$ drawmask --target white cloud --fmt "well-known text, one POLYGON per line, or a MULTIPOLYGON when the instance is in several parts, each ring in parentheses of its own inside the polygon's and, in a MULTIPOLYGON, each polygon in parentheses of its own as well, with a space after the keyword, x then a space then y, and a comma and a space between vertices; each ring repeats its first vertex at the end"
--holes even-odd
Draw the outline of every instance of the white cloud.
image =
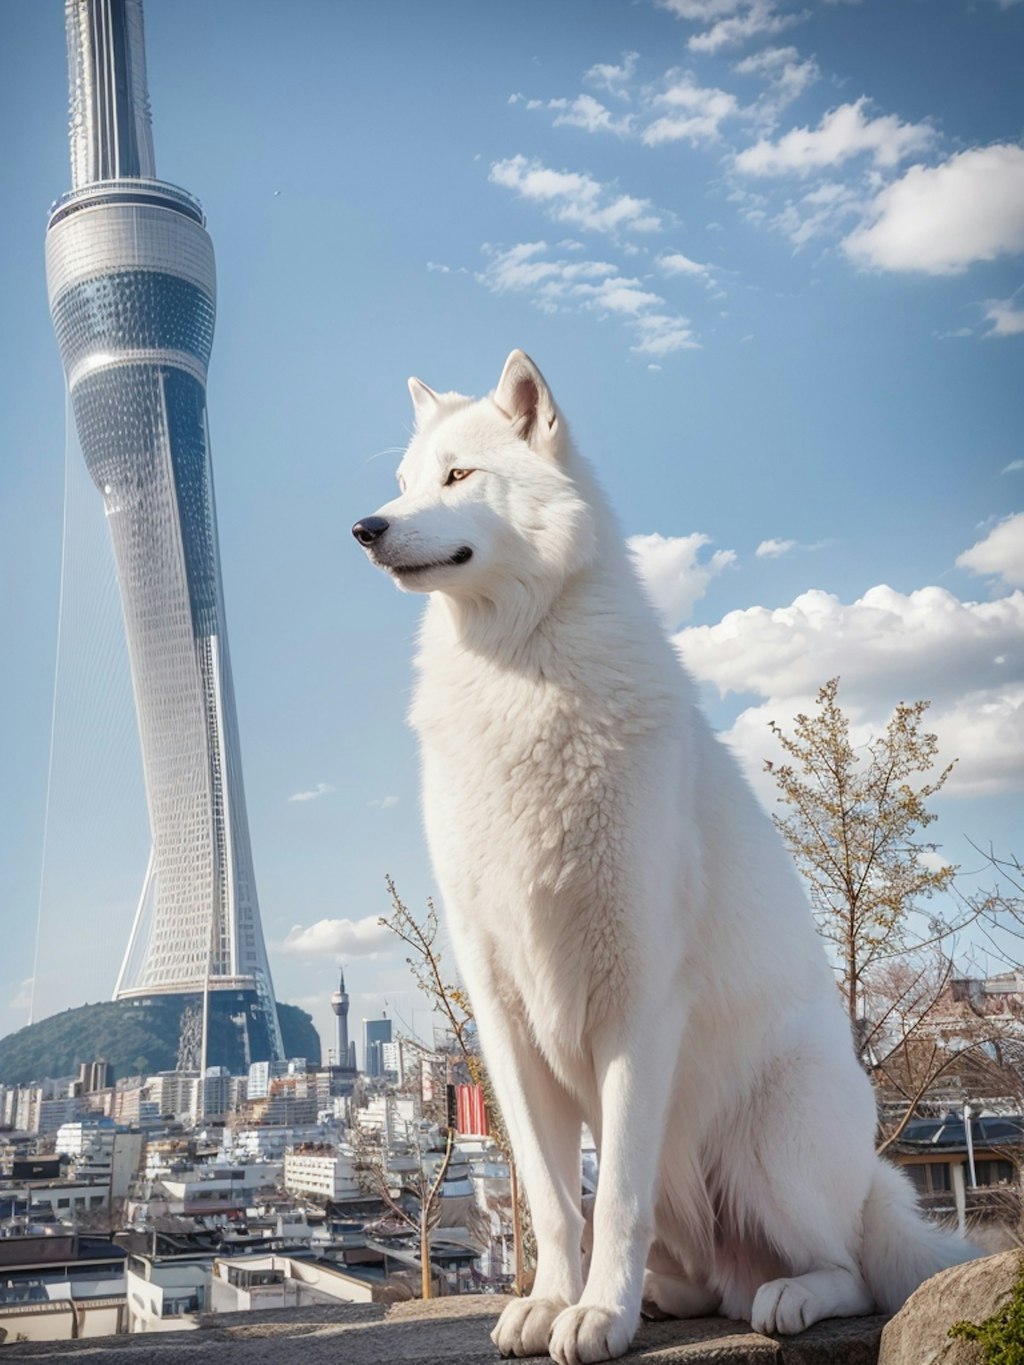
POLYGON ((713 140, 720 136, 720 123, 740 112, 735 96, 716 87, 701 87, 689 72, 679 78, 672 73, 672 79, 667 88, 655 97, 653 103, 655 108, 663 108, 670 111, 647 126, 640 137, 646 146, 655 146, 666 142, 685 140, 693 144, 713 140))
POLYGON ((309 958, 327 955, 352 957, 369 955, 394 946, 395 940, 392 931, 379 923, 378 916, 369 916, 359 920, 343 919, 323 919, 308 927, 294 925, 278 948, 278 952, 286 956, 309 958))
POLYGON ((320 782, 313 789, 297 791, 288 797, 288 801, 302 803, 312 801, 334 792, 336 788, 328 783, 320 782))
POLYGON ((796 540, 771 538, 759 543, 755 552, 755 556, 773 558, 783 556, 798 546, 796 540))
POLYGON ((724 47, 736 46, 759 34, 769 35, 778 33, 799 20, 801 16, 793 13, 780 13, 770 0, 748 0, 741 12, 719 19, 711 28, 690 37, 687 44, 691 51, 714 53, 724 47))
POLYGON ((942 761, 959 760, 949 788, 965 795, 1006 790, 1020 785, 1024 771, 1024 684, 1020 641, 1024 635, 1024 592, 986 603, 963 602, 944 589, 931 586, 905 595, 879 585, 851 604, 816 589, 802 594, 788 607, 772 610, 761 606, 730 613, 715 625, 685 628, 674 639, 691 673, 723 694, 752 694, 760 700, 742 712, 724 737, 742 760, 749 776, 764 797, 770 788, 760 773, 764 758, 775 756, 768 721, 784 722, 811 705, 818 687, 830 676, 841 676, 843 705, 859 726, 859 742, 884 723, 897 700, 931 699, 927 727, 939 736, 942 761))
POLYGON ((1001 472, 1005 474, 1024 471, 1024 459, 1017 459, 1006 465, 1001 472))
POLYGON ((1004 337, 1024 333, 1024 307, 1017 306, 1012 298, 1003 300, 988 300, 985 306, 985 321, 992 324, 988 331, 983 334, 987 337, 1004 337))
POLYGON ((700 551, 712 542, 708 536, 698 533, 680 537, 667 537, 655 533, 628 538, 627 545, 650 597, 668 629, 674 629, 691 615, 694 604, 704 595, 712 578, 737 561, 735 552, 728 550, 715 551, 710 557, 701 560, 700 551))
POLYGON ((945 761, 960 759, 950 782, 950 790, 958 795, 991 795, 1019 789, 1024 758, 1024 687, 1011 685, 967 694, 952 704, 927 714, 928 729, 937 734, 945 761))
POLYGON ((368 804, 372 807, 383 810, 390 809, 398 804, 399 800, 398 795, 387 795, 380 798, 371 799, 368 804))
POLYGON ((811 171, 839 165, 856 155, 869 154, 876 166, 891 168, 910 155, 926 148, 934 139, 934 131, 928 123, 903 123, 894 115, 865 117, 867 98, 863 97, 853 103, 842 105, 826 113, 817 128, 794 128, 775 141, 764 139, 736 155, 735 166, 742 173, 757 176, 792 174, 804 175, 811 171))
POLYGON ((662 223, 649 200, 621 194, 584 173, 552 170, 538 161, 520 155, 492 164, 489 175, 491 181, 543 206, 553 218, 596 232, 615 233, 621 231, 647 233, 661 230, 662 223))
POLYGON ((959 153, 936 167, 915 166, 876 196, 865 224, 854 231, 844 242, 845 251, 857 262, 883 270, 914 270, 939 275, 960 273, 976 261, 987 261, 1024 250, 1024 146, 998 144, 959 153))
POLYGON ((905 595, 881 584, 848 605, 834 595, 814 588, 798 596, 790 606, 774 609, 758 606, 731 612, 715 625, 690 628, 678 639, 685 659, 700 679, 713 683, 721 694, 755 692, 764 696, 812 695, 824 680, 837 674, 861 692, 940 694, 949 701, 968 690, 1005 682, 1005 666, 996 659, 1019 659, 1024 622, 1024 592, 987 602, 962 602, 943 587, 926 587, 905 595))
POLYGON ((967 569, 976 574, 999 577, 1008 587, 1024 587, 1024 513, 1017 513, 1002 520, 981 540, 960 555, 956 561, 958 567, 967 569))

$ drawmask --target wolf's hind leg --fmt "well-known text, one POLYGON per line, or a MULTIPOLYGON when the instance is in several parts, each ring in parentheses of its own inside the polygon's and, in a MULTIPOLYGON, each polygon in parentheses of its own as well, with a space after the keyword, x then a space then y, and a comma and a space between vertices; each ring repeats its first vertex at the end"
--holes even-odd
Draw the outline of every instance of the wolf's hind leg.
POLYGON ((756 1291, 751 1314, 751 1324, 756 1332, 795 1334, 824 1318, 862 1315, 873 1311, 871 1297, 858 1271, 838 1266, 827 1270, 818 1270, 794 1277, 777 1279, 764 1284, 756 1291))
POLYGON ((648 1317, 691 1318, 707 1316, 715 1313, 720 1305, 720 1296, 712 1289, 694 1282, 681 1275, 664 1273, 648 1269, 644 1276, 642 1292, 642 1313, 648 1317))

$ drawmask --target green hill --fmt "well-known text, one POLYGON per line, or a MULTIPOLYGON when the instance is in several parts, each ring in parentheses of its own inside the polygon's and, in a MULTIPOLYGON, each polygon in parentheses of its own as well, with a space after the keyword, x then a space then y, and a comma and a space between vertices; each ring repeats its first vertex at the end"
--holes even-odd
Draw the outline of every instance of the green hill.
MULTIPOLYGON (((115 1079, 173 1069, 176 1064, 182 1008, 181 998, 154 999, 143 1002, 119 1001, 84 1005, 40 1021, 0 1039, 0 1084, 13 1085, 77 1073, 81 1063, 101 1059, 112 1064, 115 1079)), ((287 1057, 303 1057, 316 1064, 321 1058, 320 1039, 309 1014, 297 1006, 279 1003, 277 1010, 287 1057)), ((239 1031, 229 1018, 211 1014, 208 1059, 229 1066, 234 1073, 242 1073, 246 1065, 239 1031)))

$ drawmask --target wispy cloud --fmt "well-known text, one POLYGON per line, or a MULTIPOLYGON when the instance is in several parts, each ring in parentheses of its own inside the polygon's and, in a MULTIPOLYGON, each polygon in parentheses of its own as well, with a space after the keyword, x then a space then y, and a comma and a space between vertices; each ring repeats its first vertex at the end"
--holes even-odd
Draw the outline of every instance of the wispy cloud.
POLYGON ((663 221, 649 200, 619 193, 585 173, 553 170, 535 159, 519 154, 511 158, 493 163, 488 176, 491 182, 513 191, 523 198, 538 204, 555 220, 599 233, 614 234, 622 232, 649 233, 661 230, 663 221))
POLYGON ((765 82, 766 88, 759 101, 759 112, 774 119, 786 106, 796 100, 812 85, 820 79, 820 69, 814 58, 803 58, 795 46, 769 47, 738 62, 732 69, 739 75, 756 77, 765 82))
POLYGON ((22 980, 15 996, 9 1001, 8 1008, 14 1010, 29 1010, 32 1005, 32 993, 34 978, 29 977, 22 980))
POLYGON ((658 358, 680 350, 699 348, 700 344, 687 317, 674 312, 663 296, 639 278, 623 274, 616 266, 606 261, 552 256, 545 241, 518 244, 504 251, 487 246, 488 265, 477 277, 493 293, 517 292, 525 294, 544 312, 552 313, 562 310, 588 312, 619 319, 633 335, 633 352, 658 358))
POLYGON ((709 28, 690 37, 687 46, 693 52, 714 53, 723 48, 738 46, 752 38, 761 35, 775 35, 801 20, 801 14, 780 12, 771 0, 749 0, 736 14, 720 19, 709 28))
POLYGON ((556 99, 549 100, 546 107, 556 111, 554 126, 570 126, 579 128, 590 133, 603 132, 625 135, 630 131, 633 122, 631 114, 617 117, 603 104, 589 93, 581 93, 572 100, 556 99))
POLYGON ((391 809, 398 804, 399 800, 398 795, 387 795, 383 797, 371 799, 368 804, 372 807, 383 810, 391 809))
POLYGON ((629 97, 627 87, 634 77, 639 59, 639 54, 633 51, 624 53, 621 64, 597 63, 584 73, 584 81, 591 85, 605 90, 621 99, 629 97))
POLYGON ((301 803, 316 800, 335 791, 335 786, 320 781, 313 789, 297 791, 288 797, 288 801, 301 803))
POLYGON ((1020 472, 1024 472, 1024 459, 1016 459, 1005 466, 1001 472, 1005 474, 1020 472))
POLYGON ((760 542, 755 551, 755 556, 761 558, 781 558, 796 551, 807 552, 812 552, 822 548, 829 543, 826 539, 811 543, 802 543, 792 539, 770 538, 760 542))
POLYGON ((760 542, 755 551, 756 557, 763 557, 774 558, 784 556, 796 547, 797 542, 793 540, 772 538, 760 542))
POLYGON ((709 285, 714 284, 713 268, 709 265, 694 261, 681 252, 668 252, 656 258, 654 264, 661 272, 670 277, 682 276, 697 279, 709 285))
POLYGON ((706 87, 699 84, 691 73, 669 72, 666 88, 654 96, 653 107, 664 111, 644 128, 640 138, 646 146, 656 146, 667 142, 686 141, 693 145, 716 140, 719 136, 722 122, 740 113, 740 107, 734 95, 717 87, 706 87))
POLYGON ((983 334, 987 337, 1005 337, 1024 333, 1024 308, 1015 302, 1013 298, 1001 300, 988 300, 985 305, 985 321, 991 324, 988 331, 983 334))

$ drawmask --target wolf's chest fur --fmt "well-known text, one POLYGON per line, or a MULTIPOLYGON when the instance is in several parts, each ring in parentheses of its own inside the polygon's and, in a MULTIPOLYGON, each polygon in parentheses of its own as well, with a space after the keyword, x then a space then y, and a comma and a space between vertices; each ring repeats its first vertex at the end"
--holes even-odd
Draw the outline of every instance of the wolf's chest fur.
POLYGON ((572 1070, 580 1042, 609 1004, 628 993, 636 922, 628 882, 631 779, 637 744, 650 744, 654 722, 635 696, 601 682, 591 669, 587 685, 567 687, 551 654, 545 671, 511 673, 495 664, 437 648, 421 657, 422 674, 411 717, 422 744, 428 834, 463 973, 468 979, 481 959, 503 993, 507 1008, 520 1012, 557 1072, 572 1070))

